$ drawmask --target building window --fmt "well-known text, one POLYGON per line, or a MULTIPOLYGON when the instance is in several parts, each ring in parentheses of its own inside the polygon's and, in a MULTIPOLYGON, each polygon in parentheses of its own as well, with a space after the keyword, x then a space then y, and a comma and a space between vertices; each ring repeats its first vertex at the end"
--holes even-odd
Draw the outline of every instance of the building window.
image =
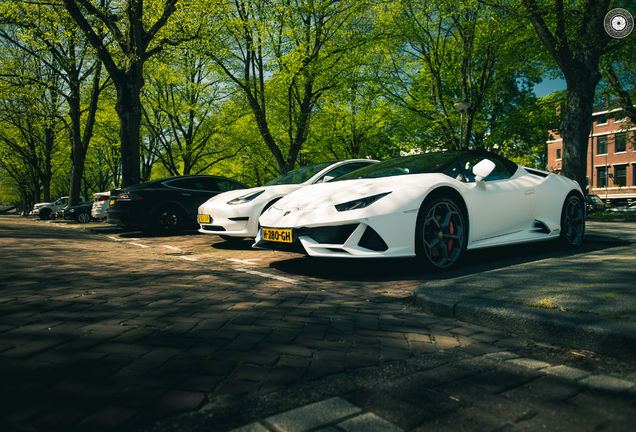
POLYGON ((615 153, 617 153, 626 152, 627 136, 626 132, 621 134, 619 134, 615 135, 615 153))
POLYGON ((605 115, 597 117, 597 125, 606 124, 608 123, 608 120, 607 115, 605 115))
POLYGON ((562 157, 562 153, 561 155, 562 150, 561 149, 557 149, 556 152, 556 157, 557 159, 561 159, 562 157))
POLYGON ((603 188, 607 186, 607 168, 605 167, 598 167, 597 170, 597 188, 603 188))
POLYGON ((607 154, 607 137, 598 137, 597 140, 597 155, 602 155, 607 154))
POLYGON ((626 166, 618 166, 614 167, 614 169, 615 174, 614 175, 614 186, 619 187, 626 186, 627 172, 626 166))
POLYGON ((616 117, 614 122, 617 123, 621 122, 625 122, 627 119, 628 118, 624 115, 620 117, 616 117))

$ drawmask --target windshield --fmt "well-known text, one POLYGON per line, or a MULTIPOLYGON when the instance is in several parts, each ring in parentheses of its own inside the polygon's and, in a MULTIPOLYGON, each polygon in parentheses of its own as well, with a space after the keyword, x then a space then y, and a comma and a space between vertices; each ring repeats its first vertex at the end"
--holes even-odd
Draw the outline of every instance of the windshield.
POLYGON ((445 152, 441 153, 429 153, 420 155, 400 157, 368 166, 337 178, 332 181, 337 181, 368 178, 378 178, 411 174, 434 173, 443 172, 459 159, 468 153, 463 152, 445 152))
POLYGON ((275 185, 292 184, 300 184, 306 181, 322 170, 331 165, 335 162, 324 162, 300 168, 282 175, 268 183, 265 184, 265 186, 275 185))

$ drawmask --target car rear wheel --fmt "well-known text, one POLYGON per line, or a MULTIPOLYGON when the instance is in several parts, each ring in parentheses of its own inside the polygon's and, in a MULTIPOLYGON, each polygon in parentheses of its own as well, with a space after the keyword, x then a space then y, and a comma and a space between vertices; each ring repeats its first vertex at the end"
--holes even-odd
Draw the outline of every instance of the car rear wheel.
POLYGON ((87 213, 80 213, 77 217, 77 221, 80 223, 88 223, 90 220, 90 215, 87 213))
POLYGON ((465 247, 466 233, 465 217, 461 209, 451 198, 437 198, 425 204, 418 217, 418 223, 416 232, 418 251, 421 256, 425 256, 428 263, 435 269, 450 269, 458 262, 465 247))
POLYGON ((175 206, 167 206, 161 208, 154 213, 153 217, 151 217, 151 229, 156 232, 168 234, 169 233, 177 233, 183 228, 185 221, 185 217, 182 210, 175 206))
POLYGON ((575 193, 571 193, 566 199, 564 203, 561 218, 561 227, 560 240, 563 245, 569 248, 575 248, 581 245, 584 236, 585 226, 585 205, 581 196, 575 193))
POLYGON ((40 211, 39 216, 41 220, 46 220, 50 219, 52 212, 52 210, 47 208, 40 211))

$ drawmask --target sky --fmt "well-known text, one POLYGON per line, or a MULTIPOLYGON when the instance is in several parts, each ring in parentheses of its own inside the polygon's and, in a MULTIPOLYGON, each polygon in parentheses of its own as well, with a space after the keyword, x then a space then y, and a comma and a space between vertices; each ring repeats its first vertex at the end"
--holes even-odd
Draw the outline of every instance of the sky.
POLYGON ((566 84, 564 79, 553 79, 545 78, 542 83, 538 84, 539 85, 534 86, 534 91, 537 97, 543 97, 552 93, 558 90, 562 90, 566 89, 566 84))

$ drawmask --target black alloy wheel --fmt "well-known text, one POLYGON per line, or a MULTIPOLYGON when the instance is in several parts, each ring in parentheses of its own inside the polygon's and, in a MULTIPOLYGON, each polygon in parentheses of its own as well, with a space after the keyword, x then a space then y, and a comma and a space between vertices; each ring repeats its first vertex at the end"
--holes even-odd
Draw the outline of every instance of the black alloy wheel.
POLYGON ((585 229, 585 206, 582 199, 579 194, 573 193, 566 198, 563 208, 561 218, 561 225, 560 240, 563 245, 569 248, 575 248, 580 246, 583 240, 585 229))
POLYGON ((425 254, 429 264, 436 269, 449 269, 457 263, 465 246, 466 234, 465 217, 458 205, 453 200, 446 198, 436 198, 425 205, 418 218, 417 238, 418 242, 418 251, 425 254))
POLYGON ((180 232, 183 227, 184 223, 184 215, 181 209, 173 205, 163 207, 156 211, 151 219, 151 228, 154 232, 169 234, 180 232))

